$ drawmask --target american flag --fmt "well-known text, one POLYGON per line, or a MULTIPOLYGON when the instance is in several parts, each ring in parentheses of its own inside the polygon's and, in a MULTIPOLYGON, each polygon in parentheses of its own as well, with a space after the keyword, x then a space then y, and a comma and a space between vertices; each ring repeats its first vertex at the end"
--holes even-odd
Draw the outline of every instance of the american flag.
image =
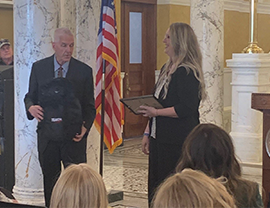
POLYGON ((121 128, 122 120, 120 98, 120 83, 121 79, 118 55, 118 45, 116 24, 114 0, 102 0, 100 20, 98 35, 97 61, 96 84, 96 98, 95 105, 97 112, 96 116, 95 125, 101 134, 101 116, 102 94, 102 80, 103 58, 106 62, 105 79, 105 90, 104 131, 104 141, 110 153, 113 153, 114 149, 122 143, 121 128))

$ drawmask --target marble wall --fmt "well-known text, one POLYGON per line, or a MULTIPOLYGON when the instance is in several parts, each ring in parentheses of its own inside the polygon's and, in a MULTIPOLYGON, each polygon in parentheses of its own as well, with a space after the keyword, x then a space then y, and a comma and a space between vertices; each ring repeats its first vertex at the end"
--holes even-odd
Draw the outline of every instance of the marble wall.
MULTIPOLYGON (((74 57, 86 63, 92 67, 94 80, 95 80, 96 62, 97 33, 98 32, 100 12, 101 0, 62 0, 60 1, 62 10, 61 15, 60 26, 69 27, 75 36, 76 37, 75 42, 74 57)), ((90 133, 88 137, 87 152, 87 162, 93 168, 97 171, 99 170, 100 144, 100 135, 95 126, 93 125, 91 129, 90 133)))
POLYGON ((37 149, 37 136, 35 130, 37 125, 36 121, 31 121, 27 120, 23 100, 28 87, 28 82, 32 63, 36 61, 52 54, 53 52, 51 45, 51 38, 55 28, 56 28, 59 16, 59 1, 55 0, 41 1, 15 0, 14 3, 14 54, 15 60, 14 67, 15 95, 14 99, 15 103, 15 185, 13 190, 16 198, 21 202, 25 201, 36 204, 43 204, 43 178, 39 164, 37 149))
POLYGON ((201 122, 209 122, 214 123, 218 125, 223 126, 223 58, 224 52, 223 39, 224 27, 223 23, 224 17, 224 4, 223 0, 211 0, 207 1, 195 0, 191 0, 190 3, 191 25, 197 35, 198 39, 200 45, 203 58, 203 64, 202 69, 203 69, 206 88, 206 91, 208 95, 205 101, 200 105, 201 122))
MULTIPOLYGON (((94 82, 95 84, 96 64, 96 57, 97 39, 97 35, 99 24, 100 10, 101 2, 98 0, 76 0, 76 5, 74 13, 75 13, 75 26, 76 46, 75 44, 76 50, 74 55, 80 60, 86 63, 93 68, 93 72, 94 82)), ((88 137, 87 150, 87 163, 94 169, 99 173, 100 155, 100 135, 93 123, 90 133, 88 137)))

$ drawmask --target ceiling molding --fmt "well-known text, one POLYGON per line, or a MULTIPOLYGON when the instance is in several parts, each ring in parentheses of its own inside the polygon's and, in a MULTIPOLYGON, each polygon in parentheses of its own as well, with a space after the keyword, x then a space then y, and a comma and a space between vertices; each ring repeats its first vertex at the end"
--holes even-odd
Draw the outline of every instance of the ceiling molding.
POLYGON ((9 0, 11 1, 5 0, 0 0, 0 8, 13 8, 13 1, 9 0))
MULTIPOLYGON (((249 2, 245 0, 224 0, 224 10, 234 11, 243 12, 249 13, 250 8, 249 6, 249 2)), ((157 4, 160 5, 168 4, 175 5, 190 6, 190 0, 157 0, 157 4)), ((258 13, 263 14, 270 14, 270 1, 268 0, 259 0, 258 7, 258 13)))
MULTIPOLYGON (((224 9, 226 10, 233 11, 244 12, 249 13, 249 2, 245 0, 224 0, 224 9)), ((157 4, 160 5, 165 5, 169 4, 173 5, 190 6, 190 0, 157 0, 157 4)), ((258 13, 263 14, 270 14, 270 0, 258 0, 258 13)), ((13 1, 11 0, 0 0, 0 8, 13 8, 13 1)))
POLYGON ((186 6, 190 6, 190 0, 157 0, 157 4, 160 5, 166 4, 179 5, 186 6))

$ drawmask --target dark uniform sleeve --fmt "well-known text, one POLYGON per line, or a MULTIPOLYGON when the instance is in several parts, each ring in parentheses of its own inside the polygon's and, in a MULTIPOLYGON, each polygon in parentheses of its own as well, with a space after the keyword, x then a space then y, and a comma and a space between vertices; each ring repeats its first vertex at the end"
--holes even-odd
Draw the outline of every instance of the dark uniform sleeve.
POLYGON ((32 66, 29 82, 29 87, 28 92, 25 96, 24 100, 27 116, 28 119, 31 120, 35 118, 30 114, 31 113, 27 110, 33 105, 37 105, 38 103, 38 85, 36 76, 35 71, 36 71, 35 62, 32 66))
POLYGON ((89 69, 91 70, 87 70, 86 78, 84 86, 83 100, 82 103, 82 111, 83 115, 84 127, 88 130, 90 129, 92 125, 96 115, 95 103, 94 94, 94 87, 92 70, 89 66, 89 69))

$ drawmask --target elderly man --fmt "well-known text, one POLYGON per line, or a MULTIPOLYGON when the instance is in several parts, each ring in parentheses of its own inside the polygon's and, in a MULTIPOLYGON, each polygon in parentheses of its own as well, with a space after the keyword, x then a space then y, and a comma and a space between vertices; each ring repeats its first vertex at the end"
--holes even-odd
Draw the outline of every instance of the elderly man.
MULTIPOLYGON (((52 42, 52 46, 55 52, 54 55, 33 63, 29 84, 29 90, 24 99, 28 119, 36 119, 38 122, 37 134, 38 132, 38 144, 39 160, 42 170, 44 178, 44 190, 46 207, 49 207, 52 190, 55 183, 58 178, 61 171, 61 161, 65 167, 72 163, 86 163, 86 140, 88 132, 95 118, 95 112, 93 80, 92 69, 87 65, 72 57, 74 46, 74 37, 70 30, 66 28, 59 28, 55 30, 54 37, 54 42, 52 42), (70 82, 72 86, 72 90, 80 105, 82 118, 81 127, 81 131, 70 138, 62 138, 47 136, 52 134, 42 125, 42 122, 49 113, 41 106, 42 90, 42 86, 47 85, 49 80, 55 81, 60 79, 53 79, 60 76, 66 78, 65 80, 70 82)), ((65 113, 70 115, 70 110, 65 113)), ((57 118, 57 122, 62 121, 57 118)), ((66 132, 68 129, 64 129, 66 132)))
POLYGON ((13 53, 11 45, 8 39, 0 39, 0 65, 13 65, 13 53))

